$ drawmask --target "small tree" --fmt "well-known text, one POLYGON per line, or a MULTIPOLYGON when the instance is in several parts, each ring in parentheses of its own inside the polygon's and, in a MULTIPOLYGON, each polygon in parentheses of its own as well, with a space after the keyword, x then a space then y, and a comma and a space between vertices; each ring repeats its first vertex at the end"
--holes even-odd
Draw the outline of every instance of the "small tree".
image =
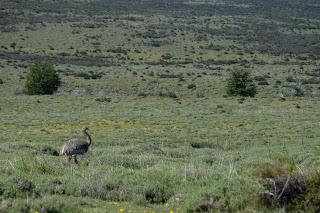
POLYGON ((257 93, 257 88, 251 77, 249 72, 245 70, 235 70, 230 73, 230 75, 228 79, 227 78, 226 87, 226 91, 228 95, 235 96, 247 96, 254 97, 257 93))
POLYGON ((38 61, 31 65, 29 69, 29 73, 28 73, 25 86, 26 90, 27 95, 35 95, 52 94, 57 90, 60 85, 60 79, 54 68, 52 63, 51 62, 46 60, 41 60, 43 61, 38 61))

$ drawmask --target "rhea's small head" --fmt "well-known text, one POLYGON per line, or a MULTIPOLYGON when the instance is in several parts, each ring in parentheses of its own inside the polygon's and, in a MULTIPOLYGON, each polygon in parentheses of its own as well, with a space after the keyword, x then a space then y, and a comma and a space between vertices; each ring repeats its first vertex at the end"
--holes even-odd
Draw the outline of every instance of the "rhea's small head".
POLYGON ((82 129, 82 131, 86 131, 89 130, 88 127, 84 126, 82 129))

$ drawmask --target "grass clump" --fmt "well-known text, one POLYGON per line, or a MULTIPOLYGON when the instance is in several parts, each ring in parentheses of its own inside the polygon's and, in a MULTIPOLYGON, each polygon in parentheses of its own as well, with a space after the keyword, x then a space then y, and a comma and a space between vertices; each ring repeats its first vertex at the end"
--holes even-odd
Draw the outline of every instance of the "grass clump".
POLYGON ((166 185, 158 183, 159 184, 149 185, 147 186, 144 191, 144 197, 145 201, 151 204, 158 204, 165 203, 173 194, 173 190, 169 187, 166 186, 166 185))
POLYGON ((17 168, 22 172, 32 174, 44 175, 48 175, 57 174, 58 170, 53 166, 54 165, 44 158, 34 157, 28 157, 24 158, 21 158, 21 160, 17 161, 16 168, 17 168))
POLYGON ((163 204, 169 201, 169 200, 174 194, 177 187, 179 183, 179 179, 177 177, 159 170, 149 170, 140 175, 136 176, 135 181, 137 183, 137 187, 134 189, 138 192, 139 196, 135 198, 138 203, 143 205, 156 204, 163 204))
POLYGON ((320 172, 301 174, 302 173, 291 172, 277 165, 266 164, 259 167, 254 174, 260 178, 264 191, 259 193, 257 197, 256 202, 259 206, 263 206, 269 208, 284 208, 289 211, 305 211, 316 212, 320 211, 320 198, 319 194, 320 184, 320 172))
POLYGON ((46 196, 30 201, 31 200, 21 199, 11 200, 3 203, 0 207, 0 211, 3 212, 13 212, 11 213, 18 212, 45 212, 49 213, 76 212, 82 212, 81 207, 83 201, 79 200, 73 200, 66 197, 61 197, 54 195, 52 196, 46 196))
POLYGON ((161 97, 172 98, 174 99, 179 97, 177 95, 174 91, 165 89, 163 91, 162 89, 159 93, 160 98, 161 97))
POLYGON ((19 178, 9 179, 11 180, 6 180, 6 184, 1 187, 1 193, 4 198, 12 198, 14 199, 19 198, 32 197, 36 197, 38 196, 38 192, 36 191, 34 183, 31 181, 26 177, 17 177, 19 178))
POLYGON ((58 179, 51 179, 53 180, 49 180, 42 184, 41 185, 41 190, 47 194, 51 194, 60 195, 66 194, 65 186, 64 185, 62 181, 58 179))
POLYGON ((59 156, 59 152, 51 147, 49 146, 44 146, 40 151, 40 153, 54 156, 59 156))
POLYGON ((37 61, 33 64, 30 67, 29 72, 27 76, 27 80, 25 86, 26 90, 26 94, 31 95, 39 95, 52 94, 57 90, 60 85, 60 79, 51 62, 46 60, 41 60, 43 61, 37 61))
POLYGON ((212 212, 214 208, 217 212, 225 210, 221 201, 220 198, 217 198, 208 194, 203 196, 203 195, 196 199, 196 201, 190 205, 190 207, 186 209, 186 212, 189 213, 208 212, 212 212))
POLYGON ((250 72, 246 70, 235 70, 230 73, 230 74, 227 80, 226 85, 226 91, 228 95, 233 96, 246 96, 254 97, 257 93, 257 88, 251 77, 250 72))

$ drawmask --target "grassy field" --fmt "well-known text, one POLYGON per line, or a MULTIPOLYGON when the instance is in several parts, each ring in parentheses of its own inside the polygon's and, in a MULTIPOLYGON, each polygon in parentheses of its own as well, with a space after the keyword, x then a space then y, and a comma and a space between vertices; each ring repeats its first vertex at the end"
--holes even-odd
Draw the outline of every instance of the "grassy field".
MULTIPOLYGON (((256 199, 265 191, 263 181, 255 174, 260 167, 267 164, 286 169, 292 173, 307 174, 319 171, 320 156, 320 98, 320 30, 319 3, 314 0, 298 1, 218 0, 200 1, 196 0, 104 1, 11 1, 3 0, 0 12, 0 212, 205 212, 269 212, 289 211, 286 205, 260 206, 256 199), (24 95, 24 85, 29 66, 35 59, 45 59, 52 60, 63 82, 55 95, 24 95), (228 97, 225 91, 225 80, 232 69, 245 69, 250 71, 258 88, 258 95, 252 98, 228 97), (78 165, 68 163, 66 158, 59 156, 59 150, 64 141, 73 137, 82 137, 81 126, 88 126, 92 133, 93 143, 86 155, 80 156, 78 165)), ((311 213, 320 209, 303 209, 311 213)))

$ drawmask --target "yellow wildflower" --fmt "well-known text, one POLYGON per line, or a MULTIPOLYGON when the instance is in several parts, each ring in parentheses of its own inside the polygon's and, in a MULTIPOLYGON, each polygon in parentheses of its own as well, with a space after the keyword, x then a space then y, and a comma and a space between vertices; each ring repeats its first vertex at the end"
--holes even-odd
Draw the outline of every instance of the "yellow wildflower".
POLYGON ((170 213, 174 213, 175 212, 171 209, 170 208, 170 213))
POLYGON ((120 212, 124 212, 125 210, 125 208, 120 208, 119 210, 120 212))

